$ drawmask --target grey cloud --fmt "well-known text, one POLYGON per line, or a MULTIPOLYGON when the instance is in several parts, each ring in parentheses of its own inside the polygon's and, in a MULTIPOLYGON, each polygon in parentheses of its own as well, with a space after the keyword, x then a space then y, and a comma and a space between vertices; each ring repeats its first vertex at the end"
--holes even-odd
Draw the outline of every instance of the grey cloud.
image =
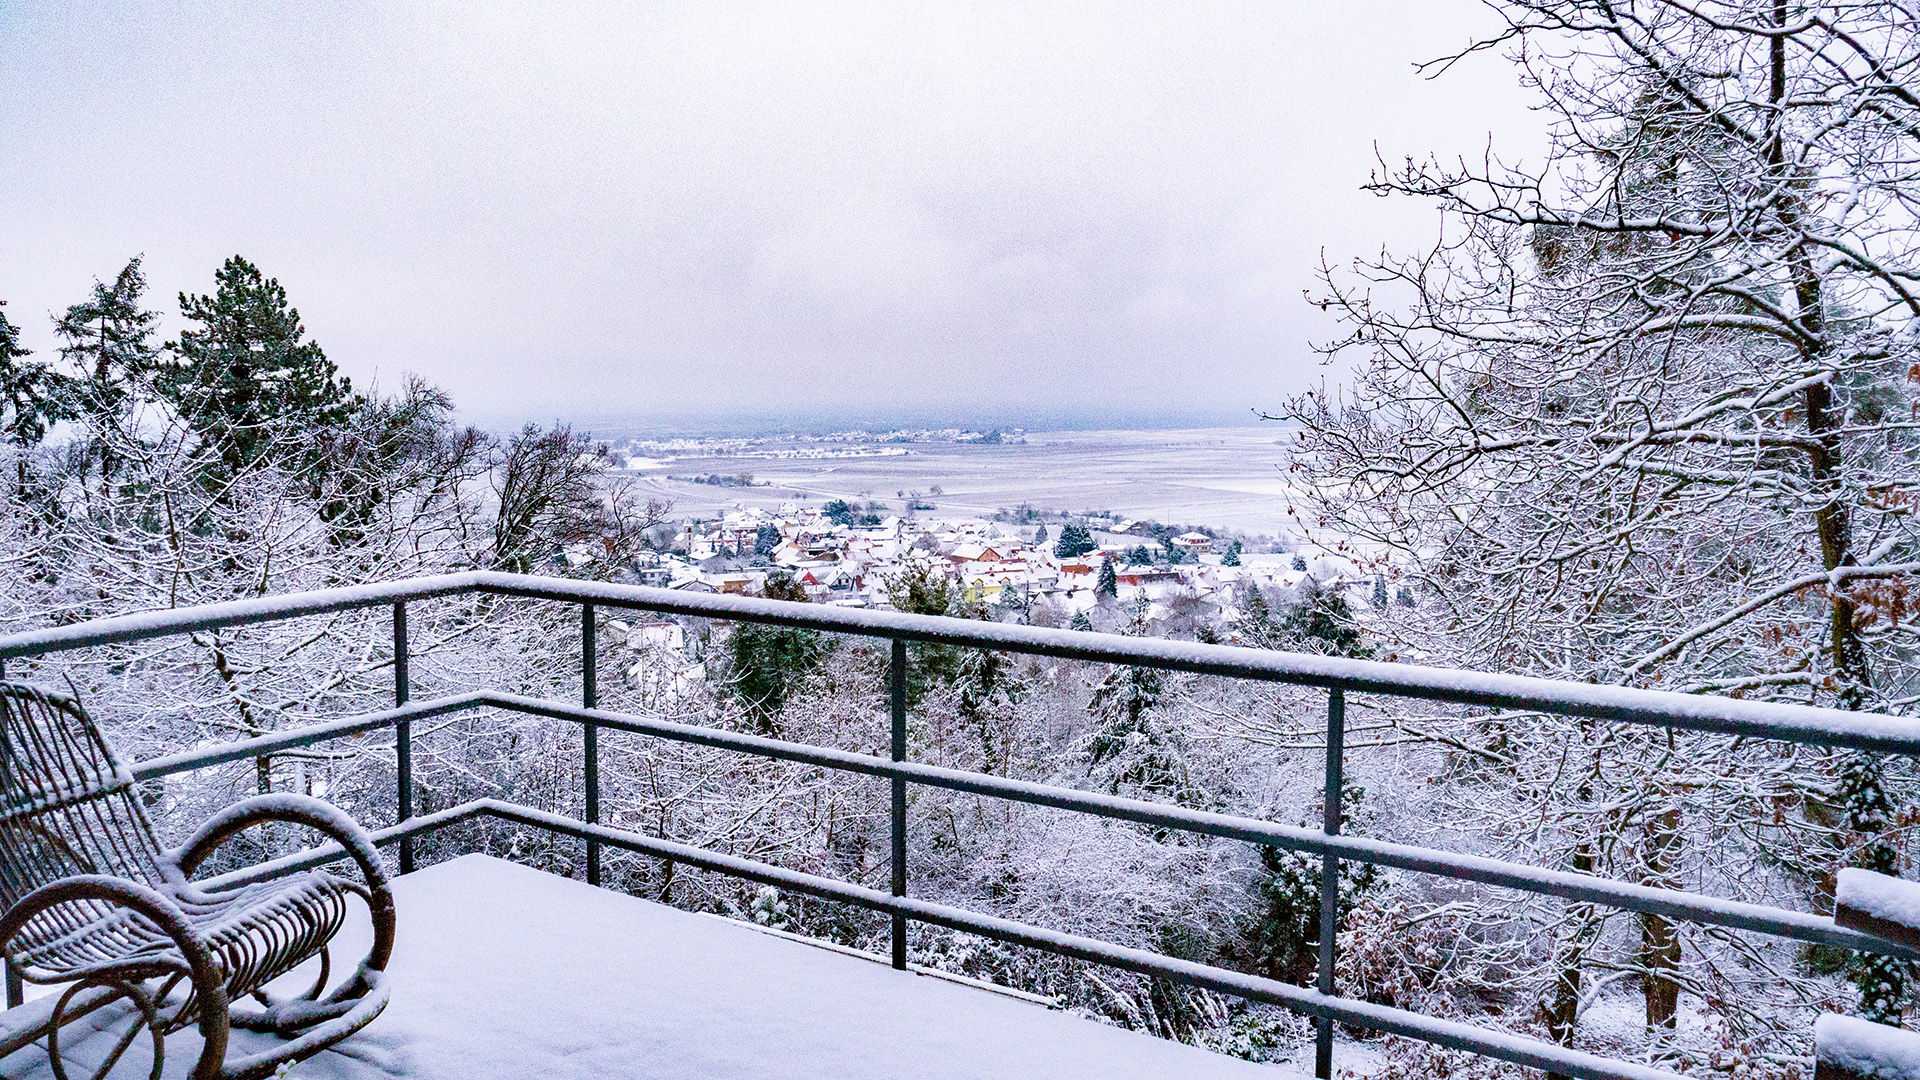
POLYGON ((0 7, 0 116, 22 161, 0 174, 0 293, 36 348, 52 347, 44 317, 144 250, 160 307, 179 289, 204 290, 221 258, 240 251, 282 280, 329 355, 360 379, 417 372, 449 388, 466 409, 492 416, 896 408, 1215 410, 1235 419, 1320 375, 1305 342, 1333 331, 1299 298, 1323 247, 1336 256, 1426 242, 1434 225, 1422 211, 1359 194, 1377 140, 1391 152, 1477 152, 1490 128, 1525 149, 1531 130, 1509 67, 1492 58, 1431 84, 1409 66, 1463 40, 1483 16, 1466 0, 1414 4, 1372 0, 1342 4, 845 6, 613 5, 534 10, 468 5, 360 10, 0 7))

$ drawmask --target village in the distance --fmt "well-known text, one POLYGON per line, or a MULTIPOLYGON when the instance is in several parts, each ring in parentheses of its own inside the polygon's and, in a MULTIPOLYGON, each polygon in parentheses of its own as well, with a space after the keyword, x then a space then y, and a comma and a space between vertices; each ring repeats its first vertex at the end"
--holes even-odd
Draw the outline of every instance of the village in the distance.
MULTIPOLYGON (((1126 499, 1165 483, 1165 477, 1141 474, 1130 488, 1105 494, 1115 509, 1059 509, 1060 482, 1072 459, 1132 451, 1171 439, 1242 452, 1249 436, 1231 431, 1178 433, 1111 432, 1063 443, 1057 433, 958 428, 829 434, 624 439, 608 450, 627 479, 674 506, 667 524, 652 530, 649 549, 617 576, 645 585, 683 591, 791 598, 850 608, 899 609, 923 602, 905 599, 910 584, 937 592, 948 613, 1048 627, 1122 632, 1214 642, 1257 644, 1270 613, 1325 607, 1350 622, 1390 602, 1412 603, 1414 597, 1379 570, 1285 531, 1284 501, 1265 493, 1216 491, 1217 502, 1187 508, 1266 529, 1171 523, 1136 515, 1126 499)), ((682 624, 659 621, 635 629, 633 644, 666 645, 696 661, 703 648, 687 642, 682 624)), ((581 546, 563 554, 578 569, 594 557, 581 546)), ((1261 431, 1259 441, 1271 448, 1272 432, 1261 431)))
MULTIPOLYGON (((1273 612, 1324 609, 1364 621, 1367 613, 1391 602, 1413 603, 1411 592, 1331 551, 1261 539, 1262 551, 1223 530, 1118 518, 1110 512, 1044 513, 1028 506, 987 517, 881 513, 882 505, 837 499, 814 505, 788 501, 775 508, 740 508, 710 520, 679 522, 657 550, 643 554, 628 573, 635 583, 688 592, 775 596, 851 608, 898 609, 913 586, 938 593, 948 613, 1048 627, 1124 632, 1228 644, 1256 644, 1273 612)), ((610 625, 609 633, 635 650, 674 659, 672 681, 699 680, 706 643, 689 637, 686 621, 655 620, 610 625)), ((580 565, 591 559, 586 550, 569 550, 565 558, 580 565)), ((647 670, 636 676, 650 682, 667 672, 647 670)))
POLYGON ((1151 522, 1074 520, 1027 526, 979 518, 889 517, 861 523, 847 503, 836 501, 821 507, 786 504, 779 513, 756 509, 733 511, 716 521, 684 524, 676 549, 645 556, 635 572, 640 583, 681 590, 759 595, 771 575, 786 575, 813 601, 851 607, 891 608, 889 581, 911 568, 931 568, 952 581, 962 602, 1016 612, 1035 625, 1066 626, 1078 615, 1092 616, 1105 601, 1148 602, 1153 624, 1180 618, 1197 622, 1232 621, 1237 615, 1233 593, 1250 586, 1293 589, 1312 576, 1322 588, 1342 589, 1364 604, 1386 579, 1360 573, 1349 560, 1325 553, 1249 552, 1239 540, 1218 540, 1208 531, 1172 532, 1151 522))

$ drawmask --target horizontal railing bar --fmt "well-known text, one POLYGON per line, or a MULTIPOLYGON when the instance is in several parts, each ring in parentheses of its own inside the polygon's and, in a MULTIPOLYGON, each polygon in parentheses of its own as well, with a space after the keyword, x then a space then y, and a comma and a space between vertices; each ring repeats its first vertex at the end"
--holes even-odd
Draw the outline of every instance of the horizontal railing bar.
POLYGON ((261 597, 182 608, 150 610, 0 637, 0 660, 152 638, 388 604, 399 601, 457 595, 480 589, 479 574, 469 572, 261 597))
POLYGON ((1920 721, 1891 715, 1503 675, 1298 653, 769 600, 724 594, 694 594, 660 588, 479 572, 480 589, 497 594, 644 609, 664 613, 759 622, 842 633, 962 646, 1486 706, 1527 709, 1733 735, 1920 755, 1920 721))
POLYGON ((897 897, 864 887, 601 825, 593 825, 546 811, 493 800, 477 800, 477 812, 519 824, 666 859, 707 870, 952 929, 1266 1003, 1353 1026, 1408 1037, 1585 1080, 1679 1080, 1674 1072, 1613 1060, 1534 1039, 1311 990, 1276 981, 908 897, 897 897))
POLYGON ((914 783, 1317 854, 1333 854, 1342 858, 1579 901, 1877 953, 1920 957, 1920 951, 1836 925, 1830 917, 1512 863, 1500 860, 1317 830, 910 762, 895 762, 862 754, 499 693, 486 692, 486 703, 494 707, 707 746, 885 778, 899 777, 914 783))
MULTIPOLYGON (((225 892, 342 860, 349 856, 339 842, 329 842, 270 861, 193 882, 195 887, 207 892, 225 892)), ((420 835, 482 814, 485 808, 477 800, 428 815, 418 815, 396 825, 368 833, 375 846, 387 846, 404 838, 420 835)))
POLYGON ((422 598, 472 592, 645 610, 660 613, 754 622, 873 637, 893 638, 1483 706, 1532 710, 1756 738, 1920 755, 1920 720, 1882 714, 1426 667, 1414 665, 837 607, 476 570, 464 573, 130 615, 0 637, 0 659, 422 598))
POLYGON ((135 780, 145 780, 309 745, 332 739, 393 726, 398 722, 462 711, 487 704, 484 694, 471 693, 423 701, 373 713, 362 714, 299 728, 276 732, 251 739, 146 760, 133 765, 130 770, 135 780))
MULTIPOLYGON (((1495 859, 1347 835, 1329 835, 1318 830, 909 762, 896 763, 874 756, 490 691, 479 691, 276 734, 276 748, 303 745, 421 715, 435 715, 479 707, 492 707, 555 719, 882 778, 898 777, 914 783, 1315 854, 1332 854, 1352 860, 1545 895, 1875 953, 1920 957, 1906 946, 1836 925, 1826 916, 1540 868, 1495 859)), ((131 770, 138 779, 161 774, 160 762, 177 763, 165 771, 180 771, 252 754, 220 756, 224 747, 140 763, 131 770)))

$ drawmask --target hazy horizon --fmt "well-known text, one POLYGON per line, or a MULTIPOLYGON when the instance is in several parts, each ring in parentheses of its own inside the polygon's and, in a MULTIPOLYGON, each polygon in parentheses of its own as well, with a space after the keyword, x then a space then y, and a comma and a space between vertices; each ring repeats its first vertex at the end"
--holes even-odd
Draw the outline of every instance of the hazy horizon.
POLYGON ((582 411, 548 415, 457 409, 459 420, 490 431, 506 431, 530 423, 543 427, 560 423, 601 438, 741 437, 815 436, 848 431, 884 432, 898 429, 1049 432, 1228 430, 1272 426, 1277 433, 1282 429, 1277 422, 1260 420, 1251 410, 1184 410, 1180 411, 1068 410, 997 412, 963 409, 903 409, 796 410, 787 412, 694 412, 643 414, 582 411))

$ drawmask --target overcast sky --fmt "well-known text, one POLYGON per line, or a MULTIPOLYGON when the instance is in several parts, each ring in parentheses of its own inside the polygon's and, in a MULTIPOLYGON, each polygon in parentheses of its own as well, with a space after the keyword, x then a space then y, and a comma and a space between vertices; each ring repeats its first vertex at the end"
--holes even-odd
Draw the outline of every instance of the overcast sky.
POLYGON ((1360 193, 1374 154, 1479 153, 1491 132, 1501 147, 1525 151, 1536 130, 1507 61, 1483 56, 1432 82, 1410 67, 1465 42, 1489 17, 1471 0, 1265 0, 1259 3, 834 5, 488 5, 36 4, 0 0, 0 297, 34 349, 52 350, 49 317, 141 252, 171 334, 180 290, 207 292, 223 258, 243 253, 286 287, 314 337, 349 375, 391 387, 410 371, 448 388, 466 414, 486 422, 638 416, 909 417, 1026 421, 1099 416, 1238 422, 1324 374, 1307 345, 1335 328, 1300 297, 1323 248, 1333 258, 1429 242, 1437 225, 1429 210, 1360 193))

